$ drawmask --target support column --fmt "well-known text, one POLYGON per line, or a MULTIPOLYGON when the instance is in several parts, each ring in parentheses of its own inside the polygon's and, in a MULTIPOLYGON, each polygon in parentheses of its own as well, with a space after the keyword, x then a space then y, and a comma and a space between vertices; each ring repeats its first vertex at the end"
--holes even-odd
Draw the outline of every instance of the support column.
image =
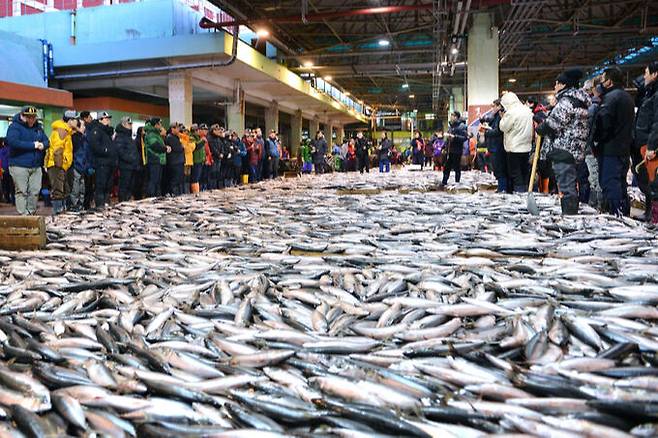
POLYGON ((345 133, 344 126, 341 125, 336 128, 336 135, 338 144, 341 146, 345 139, 345 133))
POLYGON ((313 139, 319 129, 319 119, 316 115, 314 118, 309 121, 309 137, 313 139))
POLYGON ((264 135, 267 136, 272 129, 278 132, 279 128, 279 109, 278 102, 272 101, 270 106, 265 109, 265 130, 264 135))
POLYGON ((236 81, 234 86, 233 99, 234 103, 227 106, 226 114, 227 120, 227 129, 234 130, 242 137, 245 127, 245 95, 240 81, 236 81))
POLYGON ((493 25, 493 17, 488 13, 475 13, 473 17, 473 24, 468 36, 468 44, 467 59, 468 63, 467 76, 467 89, 469 122, 478 118, 491 108, 493 101, 499 97, 499 43, 498 28, 493 25))
POLYGON ((329 121, 327 121, 324 126, 324 135, 327 142, 330 147, 333 145, 333 122, 329 121))
POLYGON ((192 105, 193 101, 192 82, 191 75, 186 72, 181 73, 170 73, 168 78, 169 100, 169 113, 170 123, 179 122, 184 124, 189 127, 192 123, 192 105))
POLYGON ((291 157, 297 157, 300 148, 302 137, 302 110, 298 110, 293 114, 291 116, 291 133, 290 138, 291 142, 290 147, 290 153, 291 157))

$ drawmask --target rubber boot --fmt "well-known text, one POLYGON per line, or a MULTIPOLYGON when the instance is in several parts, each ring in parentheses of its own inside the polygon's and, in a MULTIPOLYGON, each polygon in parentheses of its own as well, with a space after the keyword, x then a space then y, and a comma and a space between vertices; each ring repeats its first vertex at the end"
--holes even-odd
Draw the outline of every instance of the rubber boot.
POLYGON ((191 190, 192 194, 194 194, 199 193, 200 189, 200 187, 199 183, 192 183, 191 186, 191 190))
POLYGON ((658 224, 658 201, 652 201, 651 206, 651 223, 655 225, 658 224))
POLYGON ((574 215, 578 214, 578 210, 579 204, 578 198, 568 198, 564 197, 560 199, 561 204, 562 214, 563 216, 570 215, 574 215))

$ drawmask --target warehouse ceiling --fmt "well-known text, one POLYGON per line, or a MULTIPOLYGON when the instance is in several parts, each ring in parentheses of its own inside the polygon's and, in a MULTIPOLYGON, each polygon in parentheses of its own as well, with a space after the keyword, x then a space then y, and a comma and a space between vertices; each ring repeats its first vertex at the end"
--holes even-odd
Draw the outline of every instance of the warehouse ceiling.
POLYGON ((281 49, 280 60, 299 73, 311 73, 318 77, 331 77, 331 82, 377 108, 415 109, 443 113, 447 108, 447 100, 452 87, 464 87, 467 38, 472 14, 479 11, 490 12, 500 32, 501 88, 527 94, 550 90, 558 73, 567 66, 578 66, 591 73, 605 62, 620 62, 632 77, 641 71, 640 64, 652 55, 655 59, 658 43, 658 2, 644 0, 422 0, 214 0, 216 4, 236 18, 248 22, 253 29, 264 28, 270 32, 270 39, 281 49), (371 9, 387 7, 384 13, 371 9), (307 62, 313 63, 313 68, 303 67, 307 62))

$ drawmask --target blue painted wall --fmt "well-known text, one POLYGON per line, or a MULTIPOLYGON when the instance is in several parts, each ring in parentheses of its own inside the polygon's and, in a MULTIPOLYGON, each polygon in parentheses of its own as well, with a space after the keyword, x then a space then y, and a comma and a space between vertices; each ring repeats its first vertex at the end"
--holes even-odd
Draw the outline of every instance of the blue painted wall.
POLYGON ((32 39, 26 39, 10 33, 0 32, 0 76, 0 80, 10 82, 34 86, 43 87, 47 86, 43 77, 42 45, 39 41, 32 39))
POLYGON ((0 19, 0 31, 6 31, 32 40, 47 39, 53 46, 55 67, 191 55, 205 55, 223 51, 223 32, 213 32, 201 29, 198 24, 202 14, 175 0, 149 0, 147 1, 79 9, 76 14, 76 44, 72 45, 69 40, 72 33, 71 11, 60 11, 0 19))

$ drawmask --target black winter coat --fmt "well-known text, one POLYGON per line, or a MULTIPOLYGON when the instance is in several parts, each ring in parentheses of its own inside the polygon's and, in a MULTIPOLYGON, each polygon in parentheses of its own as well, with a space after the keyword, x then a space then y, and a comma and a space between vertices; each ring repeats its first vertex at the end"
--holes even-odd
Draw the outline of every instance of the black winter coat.
POLYGON ((368 143, 366 137, 360 138, 357 137, 355 140, 355 145, 356 155, 359 157, 366 157, 368 154, 368 143))
POLYGON ((112 140, 112 136, 114 131, 112 127, 101 124, 98 120, 94 120, 90 125, 88 129, 88 139, 93 159, 94 165, 97 168, 102 166, 111 167, 116 167, 118 160, 118 152, 112 140))
POLYGON ((323 137, 322 139, 317 139, 313 141, 313 149, 314 147, 313 159, 314 163, 320 163, 324 162, 324 158, 327 153, 328 146, 326 141, 323 137))
POLYGON ((655 81, 646 88, 640 101, 638 106, 638 110, 636 114, 635 133, 634 146, 638 149, 644 145, 648 145, 648 149, 653 150, 658 149, 658 81, 655 81))
POLYGON ((597 114, 595 122, 594 140, 598 142, 597 150, 605 156, 615 156, 626 157, 630 155, 630 149, 633 143, 634 109, 634 102, 631 96, 624 90, 620 87, 616 87, 603 94, 601 105, 597 114))
POLYGON ((487 150, 492 153, 499 152, 504 150, 504 137, 502 132, 499 127, 501 116, 499 110, 492 117, 489 122, 489 126, 491 129, 485 131, 484 133, 487 150))
POLYGON ((449 139, 449 153, 454 154, 462 154, 464 149, 464 144, 468 139, 467 127, 463 120, 459 120, 450 123, 450 127, 448 133, 455 136, 449 139))
POLYGON ((118 166, 120 169, 131 170, 138 170, 140 167, 141 159, 132 137, 132 131, 119 124, 115 129, 116 135, 114 141, 114 145, 118 153, 118 166))
POLYGON ((170 166, 184 165, 185 161, 184 149, 180 140, 178 136, 171 133, 167 135, 165 142, 167 145, 171 147, 171 152, 167 154, 167 165, 170 166))
POLYGON ((208 140, 209 146, 214 162, 219 163, 222 157, 223 151, 223 139, 220 137, 210 133, 207 138, 208 140))

